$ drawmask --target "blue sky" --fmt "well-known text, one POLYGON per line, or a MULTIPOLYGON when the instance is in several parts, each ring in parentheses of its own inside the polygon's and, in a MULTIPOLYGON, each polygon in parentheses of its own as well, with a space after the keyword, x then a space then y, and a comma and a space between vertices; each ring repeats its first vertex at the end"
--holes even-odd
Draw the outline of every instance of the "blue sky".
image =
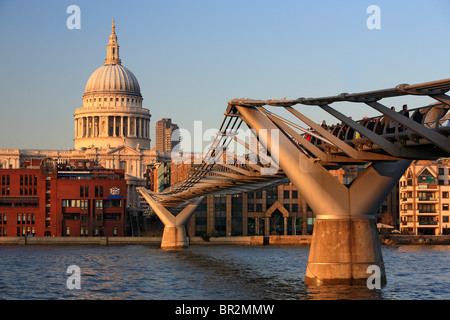
MULTIPOLYGON (((0 0, 0 111, 0 148, 47 149, 69 149, 73 147, 73 114, 75 109, 82 106, 81 98, 88 78, 104 62, 111 21, 115 19, 122 64, 134 73, 140 84, 145 106, 151 112, 151 136, 154 140, 155 121, 168 116, 182 128, 192 130, 194 121, 203 120, 203 128, 217 128, 221 123, 228 100, 241 97, 258 99, 316 97, 389 88, 401 83, 415 83, 450 78, 450 0, 410 1, 366 1, 236 0, 80 1, 20 1, 0 0), (66 27, 67 7, 74 4, 81 8, 81 30, 71 30, 66 27), (365 26, 370 14, 365 12, 369 5, 378 5, 381 11, 381 30, 370 30, 365 26)), ((377 113, 358 104, 338 106, 355 119, 377 113)), ((432 100, 423 97, 403 100, 392 99, 385 104, 399 105, 406 102, 413 108, 432 100)), ((318 122, 323 118, 334 121, 312 107, 301 106, 306 114, 318 122)))

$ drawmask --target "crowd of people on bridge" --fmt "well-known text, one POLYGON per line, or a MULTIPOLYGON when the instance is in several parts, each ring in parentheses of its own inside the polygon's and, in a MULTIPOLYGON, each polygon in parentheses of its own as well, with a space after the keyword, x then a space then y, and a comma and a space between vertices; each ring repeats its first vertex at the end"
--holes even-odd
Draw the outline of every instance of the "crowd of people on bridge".
MULTIPOLYGON (((450 106, 441 104, 438 106, 429 106, 413 110, 411 117, 407 104, 404 104, 399 112, 402 115, 428 127, 443 126, 450 126, 450 106)), ((405 127, 387 116, 379 116, 370 118, 366 117, 357 122, 364 127, 380 135, 385 134, 392 134, 396 132, 396 127, 398 133, 406 131, 405 127)), ((339 124, 328 125, 324 119, 320 126, 337 137, 342 140, 347 140, 360 139, 362 134, 354 130, 354 128, 343 122, 339 124)), ((308 141, 314 144, 321 144, 321 140, 314 136, 315 130, 309 127, 308 132, 304 133, 303 137, 308 141)), ((390 110, 397 111, 393 105, 390 110)), ((353 118, 349 117, 350 121, 353 118)))

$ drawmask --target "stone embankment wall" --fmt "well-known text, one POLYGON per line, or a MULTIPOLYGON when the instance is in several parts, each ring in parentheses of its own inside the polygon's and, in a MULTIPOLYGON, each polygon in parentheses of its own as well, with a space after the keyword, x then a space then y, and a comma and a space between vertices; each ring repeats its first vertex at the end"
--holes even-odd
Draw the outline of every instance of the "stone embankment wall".
MULTIPOLYGON (((0 245, 97 245, 154 245, 159 246, 161 243, 161 237, 0 237, 0 245)), ((221 237, 212 237, 207 240, 205 240, 200 237, 190 237, 190 245, 286 245, 310 245, 312 236, 295 235, 289 236, 243 236, 221 237)), ((421 236, 399 235, 383 235, 379 237, 382 245, 450 245, 450 236, 421 236)))

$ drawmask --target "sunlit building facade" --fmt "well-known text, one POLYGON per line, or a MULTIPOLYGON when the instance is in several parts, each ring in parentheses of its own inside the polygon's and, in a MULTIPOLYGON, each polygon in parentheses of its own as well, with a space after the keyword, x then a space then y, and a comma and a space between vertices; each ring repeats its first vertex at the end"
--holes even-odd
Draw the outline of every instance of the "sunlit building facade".
POLYGON ((123 170, 108 170, 91 161, 82 160, 64 160, 56 161, 50 158, 25 160, 19 169, 0 169, 0 236, 122 236, 126 235, 126 184, 123 170))
POLYGON ((82 99, 82 108, 75 108, 74 119, 74 148, 70 150, 39 150, 17 149, 0 149, 0 168, 13 169, 20 168, 26 159, 38 159, 51 158, 57 161, 62 161, 67 159, 90 160, 108 169, 122 169, 125 173, 127 206, 139 207, 139 198, 135 187, 145 186, 145 180, 144 176, 147 171, 147 167, 156 162, 157 155, 155 150, 150 148, 150 110, 143 107, 143 99, 137 79, 131 71, 122 65, 114 22, 107 46, 106 58, 103 65, 96 69, 88 79, 82 99))
POLYGON ((450 224, 449 220, 450 214, 450 187, 449 183, 450 171, 450 160, 444 160, 440 161, 414 161, 401 178, 400 181, 400 230, 404 233, 419 235, 431 235, 450 234, 450 224))

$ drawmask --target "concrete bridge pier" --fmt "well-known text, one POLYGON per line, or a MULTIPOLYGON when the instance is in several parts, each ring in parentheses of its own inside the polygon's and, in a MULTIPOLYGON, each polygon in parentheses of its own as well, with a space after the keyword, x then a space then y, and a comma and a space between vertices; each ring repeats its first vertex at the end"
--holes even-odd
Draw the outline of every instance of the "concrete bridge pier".
POLYGON ((305 285, 366 285, 368 277, 372 274, 373 270, 368 273, 369 266, 375 266, 379 268, 380 286, 386 285, 386 275, 375 219, 316 219, 307 267, 305 277, 305 285))
POLYGON ((184 248, 189 246, 185 226, 199 204, 200 204, 204 197, 203 196, 198 198, 193 202, 188 204, 179 214, 175 216, 166 208, 155 200, 147 193, 143 190, 138 189, 143 198, 145 199, 165 226, 161 244, 161 248, 172 249, 184 248))
POLYGON ((315 213, 316 217, 313 235, 305 278, 305 284, 310 285, 344 284, 351 285, 366 285, 368 277, 373 274, 367 272, 369 266, 378 266, 381 286, 386 283, 386 278, 380 243, 374 215, 412 161, 407 160, 389 161, 373 161, 348 187, 342 184, 316 159, 307 155, 299 149, 295 142, 282 132, 274 133, 279 128, 266 116, 255 107, 236 106, 243 119, 251 128, 255 130, 260 142, 270 153, 272 158, 279 162, 280 167, 302 195, 305 200, 315 213), (269 134, 257 134, 261 130, 269 134), (272 138, 272 132, 276 138, 272 138))

